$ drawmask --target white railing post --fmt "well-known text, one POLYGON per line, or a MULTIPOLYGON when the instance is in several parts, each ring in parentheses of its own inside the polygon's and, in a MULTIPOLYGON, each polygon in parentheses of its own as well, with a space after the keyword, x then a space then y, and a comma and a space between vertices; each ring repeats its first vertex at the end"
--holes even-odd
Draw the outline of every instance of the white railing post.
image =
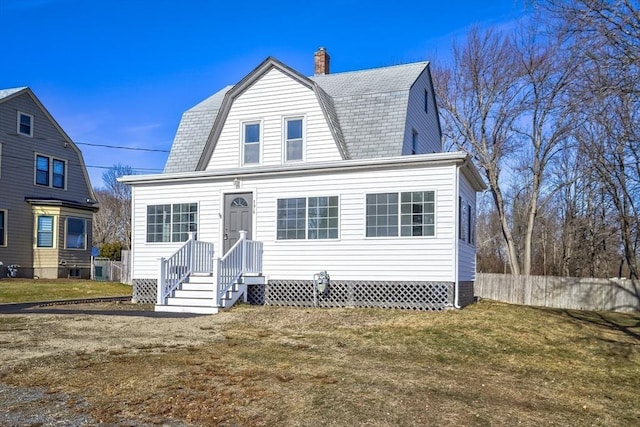
POLYGON ((246 266, 247 250, 246 252, 247 244, 247 231, 245 230, 241 230, 239 231, 240 237, 241 242, 242 240, 241 259, 241 273, 244 273, 246 270, 246 266))
POLYGON ((216 306, 220 306, 219 299, 219 294, 221 285, 220 274, 220 258, 215 256, 214 255, 213 260, 212 276, 214 284, 214 299, 216 306))
POLYGON ((164 304, 164 294, 163 296, 165 286, 166 268, 166 259, 162 257, 159 261, 160 262, 159 275, 157 282, 157 304, 161 305, 164 304))

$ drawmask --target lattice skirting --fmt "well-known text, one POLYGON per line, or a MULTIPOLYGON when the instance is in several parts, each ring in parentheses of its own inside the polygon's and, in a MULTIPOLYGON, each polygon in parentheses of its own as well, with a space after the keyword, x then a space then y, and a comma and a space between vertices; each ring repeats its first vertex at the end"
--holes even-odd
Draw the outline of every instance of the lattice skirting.
MULTIPOLYGON (((331 281, 327 290, 323 293, 318 295, 318 307, 372 307, 423 310, 441 310, 453 306, 454 290, 454 282, 403 282, 363 281, 331 281)), ((248 292, 248 302, 252 304, 279 306, 294 306, 309 307, 314 305, 313 280, 269 280, 267 284, 261 285, 250 285, 248 292)))
POLYGON ((132 301, 139 303, 155 304, 157 300, 157 279, 133 279, 133 290, 132 301))

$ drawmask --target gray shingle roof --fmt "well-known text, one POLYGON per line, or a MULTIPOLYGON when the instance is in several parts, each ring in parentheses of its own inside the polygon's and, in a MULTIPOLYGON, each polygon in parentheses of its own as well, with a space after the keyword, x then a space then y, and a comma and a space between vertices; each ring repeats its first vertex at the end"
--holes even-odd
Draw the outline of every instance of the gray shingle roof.
MULTIPOLYGON (((401 155, 404 135, 409 94, 410 88, 427 66, 427 61, 409 64, 366 70, 323 75, 307 78, 299 76, 313 86, 332 129, 337 144, 345 159, 361 159, 401 155)), ((195 171, 203 153, 207 148, 207 142, 213 131, 213 126, 226 94, 235 87, 228 86, 185 112, 180 123, 164 172, 169 173, 195 171)), ((276 64, 284 65, 276 60, 272 60, 276 64)), ((246 78, 235 86, 243 84, 246 78)))
POLYGON ((166 173, 194 171, 211 132, 217 115, 225 95, 233 86, 230 85, 191 108, 184 113, 180 122, 164 171, 166 173))
POLYGON ((9 96, 21 91, 25 89, 27 89, 27 87, 20 87, 16 88, 0 89, 0 101, 9 96))
POLYGON ((311 77, 332 99, 350 158, 357 159, 384 157, 401 155, 404 136, 409 94, 410 88, 427 66, 427 61, 409 64, 381 68, 311 77))

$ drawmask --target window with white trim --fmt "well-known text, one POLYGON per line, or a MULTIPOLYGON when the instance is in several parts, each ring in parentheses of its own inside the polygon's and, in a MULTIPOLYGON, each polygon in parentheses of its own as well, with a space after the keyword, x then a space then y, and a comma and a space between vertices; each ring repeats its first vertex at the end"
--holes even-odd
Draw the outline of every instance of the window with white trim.
POLYGON ((435 236, 435 191, 414 191, 411 192, 366 194, 366 237, 390 237, 399 235, 404 237, 415 236, 435 236))
POLYGON ((24 136, 33 137, 33 116, 22 112, 17 112, 17 133, 24 136))
POLYGON ((285 162, 299 161, 303 160, 304 146, 304 141, 303 118, 287 118, 285 121, 285 162))
POLYGON ((151 243, 160 242, 184 242, 188 240, 190 232, 197 232, 198 207, 198 203, 185 203, 181 204, 174 204, 152 205, 147 206, 147 237, 146 241, 151 243))
POLYGON ((5 210, 0 210, 0 246, 5 247, 3 246, 7 246, 7 237, 6 235, 7 231, 7 211, 5 210))
POLYGON ((39 248, 54 248, 54 221, 55 217, 50 215, 41 215, 37 217, 37 225, 36 246, 39 248))
POLYGON ((35 184, 45 186, 61 189, 64 189, 66 185, 66 161, 39 154, 36 154, 35 165, 35 184))
POLYGON ((329 239, 337 239, 339 231, 338 196, 322 196, 318 197, 277 199, 277 240, 310 239, 308 240, 329 239))
POLYGON ((261 122, 247 122, 242 124, 243 157, 243 164, 260 164, 261 140, 261 122))
POLYGON ((86 219, 69 217, 66 220, 66 221, 65 249, 79 249, 83 250, 86 249, 87 233, 86 219))

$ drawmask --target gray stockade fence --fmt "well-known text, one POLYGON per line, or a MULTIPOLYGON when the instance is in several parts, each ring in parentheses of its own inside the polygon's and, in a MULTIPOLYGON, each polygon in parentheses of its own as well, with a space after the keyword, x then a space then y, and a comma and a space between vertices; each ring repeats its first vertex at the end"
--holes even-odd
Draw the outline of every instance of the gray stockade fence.
POLYGON ((474 286, 474 292, 476 297, 489 299, 517 304, 569 309, 630 312, 631 311, 640 311, 640 281, 619 278, 611 279, 542 276, 516 276, 478 272, 474 286))

